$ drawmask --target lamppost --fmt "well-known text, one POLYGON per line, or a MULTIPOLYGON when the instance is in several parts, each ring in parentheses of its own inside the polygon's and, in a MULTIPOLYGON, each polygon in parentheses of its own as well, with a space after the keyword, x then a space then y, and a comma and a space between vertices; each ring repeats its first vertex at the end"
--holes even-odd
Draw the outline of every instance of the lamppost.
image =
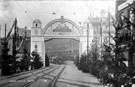
POLYGON ((102 60, 102 19, 101 17, 100 24, 100 30, 101 42, 101 62, 102 60))

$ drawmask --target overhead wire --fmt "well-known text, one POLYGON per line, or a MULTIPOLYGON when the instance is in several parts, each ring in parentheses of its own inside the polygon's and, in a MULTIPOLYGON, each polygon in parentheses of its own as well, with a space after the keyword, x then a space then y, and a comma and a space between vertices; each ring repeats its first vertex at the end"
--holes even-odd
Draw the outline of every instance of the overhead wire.
MULTIPOLYGON (((39 14, 39 11, 37 7, 36 7, 34 3, 36 1, 32 1, 32 2, 34 5, 35 6, 32 5, 33 8, 37 10, 35 10, 37 14, 38 12, 39 14)), ((37 17, 36 15, 35 19, 37 17)))
POLYGON ((31 21, 33 21, 32 17, 27 13, 27 11, 31 12, 27 9, 26 9, 23 7, 15 0, 15 1, 18 5, 18 6, 22 8, 27 16, 28 16, 31 21))
POLYGON ((86 7, 86 9, 87 7, 91 17, 93 17, 90 10, 91 10, 88 5, 88 3, 85 3, 88 1, 83 1, 86 7))
POLYGON ((52 1, 50 1, 50 5, 51 9, 53 15, 55 15, 55 20, 56 18, 56 13, 55 13, 52 5, 52 1))

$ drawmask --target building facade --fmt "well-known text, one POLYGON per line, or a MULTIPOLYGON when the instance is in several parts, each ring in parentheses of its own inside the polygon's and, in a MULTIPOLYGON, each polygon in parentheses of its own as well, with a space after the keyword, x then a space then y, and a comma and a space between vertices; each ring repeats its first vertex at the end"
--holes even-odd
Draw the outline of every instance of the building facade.
MULTIPOLYGON (((111 22, 112 20, 112 18, 109 25, 109 22, 108 17, 103 17, 105 18, 91 18, 90 21, 92 25, 93 31, 93 37, 99 41, 101 42, 101 37, 102 39, 102 44, 105 40, 106 44, 109 40, 109 31, 112 36, 114 36, 115 32, 115 30, 113 26, 113 23, 111 22)), ((112 38, 111 41, 112 42, 113 42, 112 38)), ((101 43, 98 44, 101 45, 101 43)))

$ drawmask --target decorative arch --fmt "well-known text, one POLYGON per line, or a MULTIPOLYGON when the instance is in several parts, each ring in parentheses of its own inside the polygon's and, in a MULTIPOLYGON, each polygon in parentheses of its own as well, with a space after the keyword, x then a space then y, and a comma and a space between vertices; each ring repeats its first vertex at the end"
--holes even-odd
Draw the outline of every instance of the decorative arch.
POLYGON ((59 22, 62 23, 68 22, 69 23, 73 25, 74 27, 75 25, 75 27, 79 33, 81 37, 82 33, 81 32, 81 28, 74 22, 68 19, 65 19, 62 15, 61 18, 53 20, 46 25, 43 31, 43 34, 45 34, 49 27, 55 23, 59 22))

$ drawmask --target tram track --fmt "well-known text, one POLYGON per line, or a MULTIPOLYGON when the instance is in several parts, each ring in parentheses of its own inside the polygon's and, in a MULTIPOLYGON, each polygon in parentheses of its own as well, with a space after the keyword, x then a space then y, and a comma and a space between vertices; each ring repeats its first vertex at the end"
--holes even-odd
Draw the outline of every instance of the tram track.
MULTIPOLYGON (((33 70, 27 71, 26 72, 18 73, 14 75, 8 76, 4 78, 1 78, 0 81, 7 79, 8 79, 22 75, 27 74, 32 72, 36 72, 38 71, 34 71, 39 69, 37 69, 33 70)), ((55 67, 53 66, 52 66, 48 68, 49 69, 55 67)), ((47 70, 46 68, 42 68, 40 69, 45 70, 46 69, 47 70)))
POLYGON ((32 84, 37 82, 40 78, 44 78, 44 79, 48 80, 48 78, 45 78, 43 77, 49 75, 50 77, 50 73, 55 72, 57 69, 58 71, 58 68, 60 69, 60 71, 56 76, 52 76, 55 78, 53 79, 49 79, 52 80, 50 83, 51 84, 46 87, 55 87, 55 84, 57 80, 65 68, 65 66, 61 69, 59 68, 61 67, 59 67, 52 70, 46 73, 44 73, 44 74, 40 76, 35 79, 34 78, 34 82, 31 82, 27 83, 20 87, 31 87, 32 84))
MULTIPOLYGON (((25 74, 28 74, 28 75, 21 77, 15 80, 15 81, 21 81, 21 80, 25 80, 27 78, 31 77, 31 76, 35 76, 37 78, 33 79, 34 80, 34 82, 37 81, 41 76, 36 76, 38 74, 43 72, 44 74, 43 75, 49 74, 50 72, 52 72, 58 68, 59 68, 58 66, 57 67, 55 66, 55 67, 50 67, 46 69, 41 70, 33 72, 31 71, 31 72, 24 73, 20 75, 25 75, 25 74), (48 73, 45 73, 45 71, 49 71, 48 73), (52 69, 52 70, 51 70, 52 69), (50 70, 50 71, 49 70, 50 70)), ((10 82, 9 81, 2 84, 0 84, 0 87, 3 87, 5 86, 14 83, 14 81, 13 82, 10 82)), ((21 87, 28 87, 31 84, 33 83, 33 81, 30 82, 28 82, 21 87)), ((17 78, 17 76, 19 76, 18 74, 17 76, 12 76, 17 78)), ((12 78, 11 76, 10 78, 12 78)), ((4 78, 3 80, 5 80, 4 78)), ((2 80, 0 80, 1 82, 2 80)))
POLYGON ((57 74, 57 77, 56 75, 49 87, 57 87, 55 86, 58 79, 64 70, 65 68, 65 66, 64 66, 61 71, 57 74))
POLYGON ((29 82, 22 86, 23 87, 28 87, 39 79, 43 76, 47 75, 52 72, 59 68, 58 66, 57 68, 55 68, 47 73, 42 74, 44 75, 38 76, 35 80, 34 78, 34 82, 29 82))

